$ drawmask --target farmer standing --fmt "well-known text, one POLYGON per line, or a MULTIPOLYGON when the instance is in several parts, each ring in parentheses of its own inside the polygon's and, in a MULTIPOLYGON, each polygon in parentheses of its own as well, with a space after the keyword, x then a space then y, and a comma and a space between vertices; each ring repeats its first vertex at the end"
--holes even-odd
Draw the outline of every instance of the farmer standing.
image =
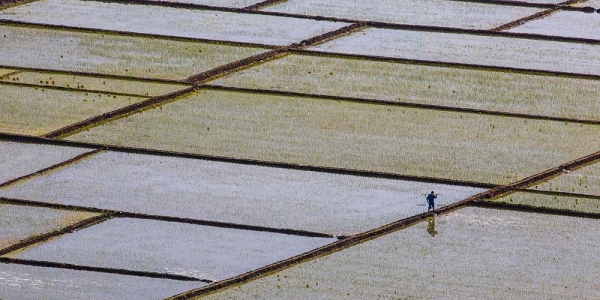
POLYGON ((435 192, 433 191, 426 197, 428 204, 428 213, 431 210, 435 210, 434 206, 435 206, 434 200, 437 198, 437 194, 433 193, 435 192))

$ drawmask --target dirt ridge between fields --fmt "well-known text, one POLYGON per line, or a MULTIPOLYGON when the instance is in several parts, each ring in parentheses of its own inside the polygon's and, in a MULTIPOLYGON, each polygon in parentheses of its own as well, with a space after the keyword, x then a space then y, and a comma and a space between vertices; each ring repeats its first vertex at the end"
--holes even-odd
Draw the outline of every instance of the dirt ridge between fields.
POLYGON ((378 99, 338 96, 285 91, 231 87, 218 85, 206 84, 201 87, 210 90, 226 91, 269 95, 293 97, 301 97, 336 101, 340 101, 378 105, 404 107, 443 111, 462 112, 472 114, 477 114, 529 119, 551 121, 564 122, 593 125, 600 125, 600 119, 596 120, 579 119, 573 118, 556 117, 544 115, 515 113, 504 111, 486 110, 463 107, 447 106, 409 102, 385 100, 378 99))
POLYGON ((176 280, 181 281, 197 281, 205 283, 213 283, 213 280, 203 279, 181 275, 174 274, 129 270, 125 269, 96 267, 63 263, 45 261, 17 259, 13 258, 0 257, 0 263, 26 265, 31 266, 53 268, 65 269, 83 271, 87 271, 123 275, 151 278, 176 280))
POLYGON ((37 207, 70 211, 108 214, 113 218, 121 218, 140 219, 160 221, 176 223, 189 224, 222 228, 282 234, 306 237, 323 238, 336 238, 336 236, 329 234, 295 229, 270 227, 227 222, 214 221, 179 217, 131 212, 108 209, 104 209, 92 207, 52 203, 30 200, 0 197, 0 203, 14 205, 37 207))
POLYGON ((12 185, 29 179, 38 176, 49 173, 77 162, 105 151, 104 149, 95 149, 95 150, 78 155, 72 158, 45 168, 33 173, 18 177, 5 182, 0 185, 0 189, 7 187, 12 185))
POLYGON ((112 218, 113 216, 109 214, 104 214, 92 217, 60 229, 54 230, 50 232, 26 238, 10 246, 0 249, 0 256, 8 255, 13 252, 21 250, 52 239, 59 236, 77 231, 103 222, 108 220, 112 218))
POLYGON ((565 172, 578 169, 596 161, 600 160, 600 152, 599 152, 577 159, 547 170, 510 184, 496 187, 488 190, 455 203, 450 204, 434 211, 417 215, 388 224, 378 228, 354 235, 346 237, 338 241, 288 259, 280 261, 275 263, 204 287, 179 294, 167 299, 175 300, 190 299, 210 294, 278 272, 304 262, 337 252, 350 247, 416 224, 423 220, 436 214, 445 214, 464 207, 472 203, 493 199, 504 196, 559 176, 565 172))

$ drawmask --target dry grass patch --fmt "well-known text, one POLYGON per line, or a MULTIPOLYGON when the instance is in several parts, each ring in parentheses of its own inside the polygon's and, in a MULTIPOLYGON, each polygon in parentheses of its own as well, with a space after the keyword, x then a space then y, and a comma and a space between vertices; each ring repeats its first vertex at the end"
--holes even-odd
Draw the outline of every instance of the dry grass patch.
POLYGON ((8 113, 0 118, 0 131, 10 133, 29 135, 42 135, 74 123, 147 99, 145 98, 108 95, 100 93, 70 92, 28 87, 8 86, 0 86, 0 111, 8 113))
POLYGON ((600 141, 591 138, 600 135, 600 126, 586 125, 449 112, 306 98, 283 97, 219 91, 207 91, 194 94, 175 102, 82 132, 68 138, 72 140, 243 158, 375 171, 496 183, 507 183, 597 151, 600 141))

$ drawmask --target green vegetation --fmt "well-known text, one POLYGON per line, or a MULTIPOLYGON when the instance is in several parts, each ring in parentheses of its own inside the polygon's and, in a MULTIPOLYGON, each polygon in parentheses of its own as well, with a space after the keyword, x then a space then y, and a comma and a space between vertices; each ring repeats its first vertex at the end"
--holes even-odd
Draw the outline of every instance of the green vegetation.
POLYGON ((38 88, 7 86, 0 85, 0 111, 9 112, 0 119, 0 132, 14 133, 28 135, 42 135, 74 123, 82 121, 88 118, 120 108, 147 99, 139 97, 110 96, 101 97, 102 94, 88 94, 81 92, 75 92, 61 91, 38 88))

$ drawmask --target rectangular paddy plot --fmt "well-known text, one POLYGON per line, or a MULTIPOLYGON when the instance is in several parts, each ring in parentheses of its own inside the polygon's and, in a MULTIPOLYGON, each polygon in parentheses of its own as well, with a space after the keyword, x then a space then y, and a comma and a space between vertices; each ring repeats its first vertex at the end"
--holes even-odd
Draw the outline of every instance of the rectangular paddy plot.
POLYGON ((97 215, 91 213, 67 211, 35 207, 0 204, 0 250, 27 238, 46 233, 63 228, 97 215))
POLYGON ((600 97, 600 81, 571 78, 534 75, 418 65, 399 63, 307 55, 288 55, 288 56, 246 69, 218 79, 212 83, 226 86, 338 96, 416 103, 548 116, 594 120, 600 120, 600 109, 597 101, 600 97))
POLYGON ((600 146, 600 140, 595 139, 600 133, 600 126, 422 109, 310 98, 274 96, 270 95, 209 90, 188 95, 172 103, 72 135, 69 140, 259 160, 384 172, 492 183, 509 183, 577 158, 596 152, 600 146))
POLYGON ((564 174, 551 180, 540 184, 535 187, 535 189, 550 191, 554 191, 572 193, 600 196, 600 162, 564 174))
POLYGON ((0 77, 0 81, 22 84, 56 87, 78 90, 89 90, 114 93, 142 96, 160 96, 186 88, 188 85, 173 83, 173 84, 150 82, 105 78, 100 77, 53 73, 45 73, 24 71, 13 75, 0 77))
POLYGON ((395 1, 377 0, 368 2, 356 0, 349 1, 339 0, 332 1, 314 0, 290 0, 262 9, 268 11, 320 16, 335 17, 366 21, 375 21, 416 25, 440 26, 473 29, 490 29, 504 24, 539 12, 541 9, 488 4, 453 1, 427 0, 415 0, 395 1))
POLYGON ((467 208, 435 219, 434 223, 430 220, 321 258, 282 271, 260 279, 207 296, 203 299, 441 299, 593 299, 600 297, 600 285, 597 279, 597 271, 600 266, 600 239, 596 231, 590 229, 598 225, 596 220, 473 208, 467 208))
POLYGON ((369 230, 426 211, 424 194, 434 190, 441 194, 436 205, 449 204, 483 191, 483 189, 342 175, 198 160, 108 152, 98 155, 47 175, 34 178, 0 192, 1 196, 48 202, 158 215, 300 230, 338 235, 345 235, 369 230))
POLYGON ((43 0, 38 2, 27 4, 0 12, 0 19, 4 19, 49 24, 72 26, 110 30, 131 31, 141 33, 241 42, 259 43, 273 45, 288 45, 318 35, 344 27, 345 23, 288 18, 272 16, 171 8, 139 5, 130 5, 91 1, 69 0, 43 0), (174 15, 178 16, 176 23, 171 19, 174 15))
POLYGON ((201 279, 222 280, 291 257, 335 241, 333 238, 313 238, 271 233, 240 230, 138 219, 114 219, 59 238, 39 246, 19 253, 16 258, 58 262, 81 265, 183 275, 201 279))
POLYGON ((162 299, 183 292, 206 285, 205 283, 151 278, 84 271, 40 267, 24 265, 0 263, 0 299, 42 299, 53 300, 76 299, 118 300, 123 299, 137 299, 141 300, 156 299, 162 299))
POLYGON ((549 195, 531 193, 519 192, 506 197, 488 202, 539 208, 544 209, 555 209, 565 211, 588 213, 600 214, 600 197, 595 198, 571 196, 549 195))
POLYGON ((4 141, 0 140, 0 184, 10 180, 30 174, 62 162, 89 151, 89 149, 43 145, 20 143, 4 141))
POLYGON ((259 0, 151 0, 154 1, 161 1, 179 3, 186 3, 202 5, 206 5, 218 7, 244 8, 258 3, 263 1, 259 0))
POLYGON ((146 98, 130 96, 120 96, 98 93, 76 92, 48 89, 33 87, 0 85, 0 132, 28 135, 41 135, 98 115, 145 100, 146 98))
POLYGON ((411 59, 505 67, 576 73, 600 75, 600 45, 595 45, 505 37, 442 33, 431 32, 369 28, 311 48, 317 51, 411 59))
POLYGON ((584 13, 577 11, 560 11, 543 18, 531 21, 517 27, 508 30, 508 32, 538 34, 582 38, 595 39, 600 40, 600 32, 597 30, 600 25, 600 14, 594 13, 584 13))
POLYGON ((99 73, 103 74, 179 80, 204 71, 269 50, 251 47, 243 47, 219 44, 180 41, 164 39, 155 39, 140 37, 124 36, 22 27, 0 26, 0 65, 69 71, 99 73))

